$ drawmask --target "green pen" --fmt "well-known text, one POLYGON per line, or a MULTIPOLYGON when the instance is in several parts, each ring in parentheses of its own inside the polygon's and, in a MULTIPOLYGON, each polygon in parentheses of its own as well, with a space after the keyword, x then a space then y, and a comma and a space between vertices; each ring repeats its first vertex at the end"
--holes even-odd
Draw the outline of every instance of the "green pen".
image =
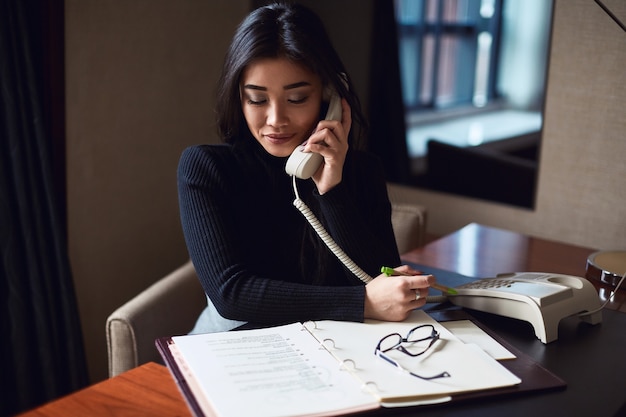
POLYGON ((389 277, 389 276, 396 275, 402 275, 396 271, 392 268, 384 266, 382 267, 381 268, 381 273, 382 273, 389 277))
MULTIPOLYGON (((459 293, 455 289, 442 285, 435 283, 429 285, 435 289, 439 290, 450 295, 456 295, 459 293)), ((389 277, 394 275, 407 276, 412 274, 405 273, 397 271, 392 268, 383 266, 381 269, 381 273, 382 273, 389 277)))

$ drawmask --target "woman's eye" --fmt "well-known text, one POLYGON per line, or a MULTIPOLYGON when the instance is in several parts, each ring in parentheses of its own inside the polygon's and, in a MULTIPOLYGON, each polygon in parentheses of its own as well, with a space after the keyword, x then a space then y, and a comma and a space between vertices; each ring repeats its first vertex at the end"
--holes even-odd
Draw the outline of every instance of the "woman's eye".
POLYGON ((289 100, 288 101, 293 104, 301 104, 307 101, 308 97, 309 96, 299 96, 297 97, 289 98, 289 100))
MULTIPOLYGON (((247 104, 254 106, 259 106, 264 105, 269 102, 267 97, 259 96, 253 96, 247 95, 246 100, 247 104)), ((302 96, 304 95, 296 95, 298 96, 288 97, 287 99, 288 103, 293 104, 300 104, 304 103, 308 100, 309 96, 308 95, 302 96)))
POLYGON ((253 105, 261 105, 265 103, 266 101, 266 99, 262 98, 258 98, 248 97, 248 101, 247 99, 248 104, 253 105))

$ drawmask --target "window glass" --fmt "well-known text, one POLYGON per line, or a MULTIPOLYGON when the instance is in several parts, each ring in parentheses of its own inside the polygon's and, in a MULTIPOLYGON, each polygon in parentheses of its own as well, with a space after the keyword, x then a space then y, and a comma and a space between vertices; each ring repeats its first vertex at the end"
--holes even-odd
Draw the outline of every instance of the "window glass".
POLYGON ((505 141, 520 136, 535 135, 537 139, 533 149, 519 151, 536 163, 542 126, 542 119, 552 8, 552 0, 394 0, 398 30, 400 72, 407 125, 407 147, 411 161, 411 168, 418 185, 426 185, 428 141, 434 139, 460 147, 484 147, 488 142, 505 141))

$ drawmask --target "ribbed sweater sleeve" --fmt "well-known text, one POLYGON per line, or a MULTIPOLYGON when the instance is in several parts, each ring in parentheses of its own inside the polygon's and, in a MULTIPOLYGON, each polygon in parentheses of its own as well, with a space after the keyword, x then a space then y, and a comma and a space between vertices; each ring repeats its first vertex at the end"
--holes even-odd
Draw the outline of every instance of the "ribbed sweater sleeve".
MULTIPOLYGON (((189 252, 204 290, 222 316, 226 318, 262 324, 269 324, 322 319, 363 321, 364 286, 356 280, 347 280, 341 272, 336 276, 324 277, 328 285, 314 285, 313 273, 302 272, 303 258, 314 258, 304 236, 305 228, 310 227, 292 204, 293 196, 290 179, 284 172, 284 159, 261 153, 251 156, 238 154, 231 146, 206 145, 187 148, 181 156, 178 171, 179 202, 182 227, 189 252)), ((390 222, 377 216, 389 216, 386 192, 377 184, 362 197, 374 202, 375 208, 369 208, 354 216, 353 192, 342 192, 343 185, 323 196, 315 195, 310 185, 302 184, 308 201, 318 204, 318 213, 339 242, 373 273, 379 262, 399 262, 390 222), (351 236, 352 226, 369 229, 351 236), (359 241, 364 237, 369 239, 370 244, 359 241)))

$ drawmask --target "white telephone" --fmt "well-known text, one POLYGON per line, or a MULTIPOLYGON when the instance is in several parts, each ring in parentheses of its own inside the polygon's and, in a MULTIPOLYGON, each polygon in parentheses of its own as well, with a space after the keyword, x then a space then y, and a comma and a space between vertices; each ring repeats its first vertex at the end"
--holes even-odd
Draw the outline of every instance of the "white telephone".
MULTIPOLYGON (((301 179, 308 179, 315 173, 323 161, 323 157, 319 154, 311 152, 303 152, 304 145, 299 145, 294 151, 287 161, 285 169, 288 174, 301 179)), ((329 102, 329 106, 324 120, 341 120, 342 116, 341 98, 332 87, 325 87, 323 99, 329 102)))
POLYGON ((559 322, 566 317, 577 315, 584 321, 595 325, 602 321, 601 303, 598 294, 592 284, 584 278, 561 274, 530 272, 519 272, 521 273, 500 274, 493 278, 484 278, 455 288, 457 295, 448 295, 448 300, 455 305, 517 319, 529 322, 533 326, 536 336, 545 344, 557 339, 559 322))

